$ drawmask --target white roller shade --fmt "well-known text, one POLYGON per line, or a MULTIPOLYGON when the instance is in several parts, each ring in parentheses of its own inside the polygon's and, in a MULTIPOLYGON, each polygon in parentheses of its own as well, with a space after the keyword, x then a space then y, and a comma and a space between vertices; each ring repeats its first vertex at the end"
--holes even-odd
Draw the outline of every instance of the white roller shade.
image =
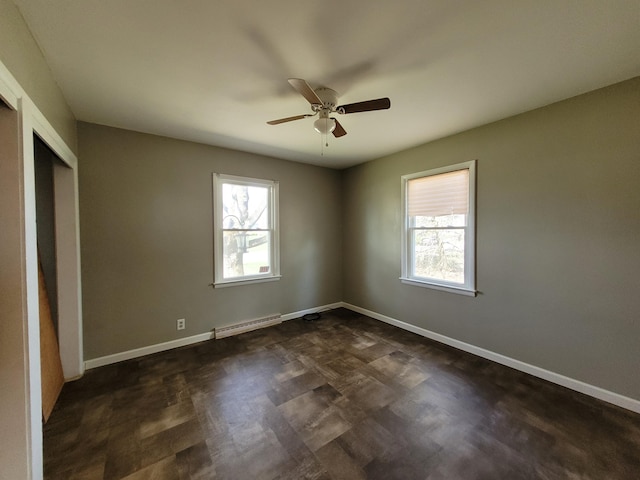
POLYGON ((467 214, 469 206, 469 169, 464 169, 451 172, 408 180, 407 185, 408 192, 407 199, 409 216, 437 216, 455 214, 467 214))

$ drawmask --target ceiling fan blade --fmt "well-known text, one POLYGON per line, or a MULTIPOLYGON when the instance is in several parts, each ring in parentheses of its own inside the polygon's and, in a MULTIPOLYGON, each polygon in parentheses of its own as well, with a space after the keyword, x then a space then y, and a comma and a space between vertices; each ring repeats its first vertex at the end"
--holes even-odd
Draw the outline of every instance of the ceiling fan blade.
POLYGON ((390 98, 381 98, 379 99, 371 100, 338 106, 336 109, 339 113, 345 113, 345 114, 362 112, 378 110, 389 109, 390 107, 390 98))
POLYGON ((332 118, 335 122, 335 128, 332 133, 333 133, 334 137, 338 138, 343 136, 347 134, 347 132, 346 131, 338 121, 338 120, 332 117, 332 118))
POLYGON ((266 123, 270 125, 275 125, 283 123, 301 119, 312 116, 314 115, 307 114, 303 114, 302 115, 298 115, 279 119, 275 120, 269 121, 266 123))
POLYGON ((305 80, 296 78, 291 78, 287 80, 310 104, 315 105, 313 104, 321 105, 323 104, 322 100, 318 96, 305 80))

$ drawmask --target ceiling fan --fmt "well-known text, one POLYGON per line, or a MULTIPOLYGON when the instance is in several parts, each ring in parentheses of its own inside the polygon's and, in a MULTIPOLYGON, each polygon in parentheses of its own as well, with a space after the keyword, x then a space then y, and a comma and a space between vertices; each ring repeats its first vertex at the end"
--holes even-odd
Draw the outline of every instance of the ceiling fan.
POLYGON ((318 115, 320 116, 314 123, 314 127, 317 132, 326 135, 331 132, 337 138, 346 135, 347 133, 335 117, 329 116, 335 113, 342 114, 346 114, 387 109, 390 108, 390 98, 383 98, 341 105, 337 105, 338 93, 330 88, 322 87, 312 89, 305 80, 297 78, 291 78, 287 80, 311 105, 312 114, 304 114, 268 121, 267 124, 271 125, 275 125, 318 115))

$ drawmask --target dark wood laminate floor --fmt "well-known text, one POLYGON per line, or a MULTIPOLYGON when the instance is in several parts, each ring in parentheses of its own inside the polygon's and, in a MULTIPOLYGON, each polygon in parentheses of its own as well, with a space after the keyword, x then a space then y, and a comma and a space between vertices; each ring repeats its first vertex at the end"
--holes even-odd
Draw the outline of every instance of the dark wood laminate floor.
POLYGON ((318 322, 295 321, 230 338, 207 342, 88 371, 82 379, 66 385, 44 432, 45 475, 46 479, 229 479, 233 480, 366 479, 640 479, 640 416, 516 371, 445 346, 344 309, 324 313, 318 322))

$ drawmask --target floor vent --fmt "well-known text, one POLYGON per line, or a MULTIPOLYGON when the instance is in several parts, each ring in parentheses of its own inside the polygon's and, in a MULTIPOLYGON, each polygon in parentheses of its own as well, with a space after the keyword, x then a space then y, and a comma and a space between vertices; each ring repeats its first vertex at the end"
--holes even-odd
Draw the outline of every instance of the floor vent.
POLYGON ((215 338, 219 339, 255 330, 282 323, 281 314, 275 314, 258 319, 251 320, 228 326, 215 328, 215 338))

